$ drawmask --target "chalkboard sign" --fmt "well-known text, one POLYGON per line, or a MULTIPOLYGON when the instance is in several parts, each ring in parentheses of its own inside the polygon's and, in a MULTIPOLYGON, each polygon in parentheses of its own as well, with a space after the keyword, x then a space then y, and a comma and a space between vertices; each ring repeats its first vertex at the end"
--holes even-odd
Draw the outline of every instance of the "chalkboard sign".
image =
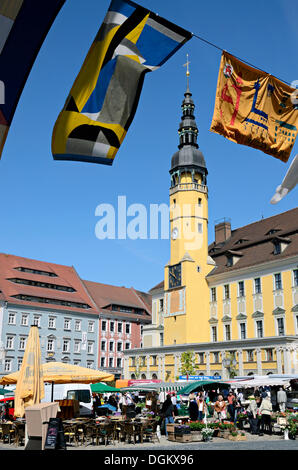
POLYGON ((66 445, 65 438, 63 430, 62 422, 61 418, 50 418, 49 421, 46 439, 45 444, 45 450, 62 450, 60 449, 66 450, 66 445))

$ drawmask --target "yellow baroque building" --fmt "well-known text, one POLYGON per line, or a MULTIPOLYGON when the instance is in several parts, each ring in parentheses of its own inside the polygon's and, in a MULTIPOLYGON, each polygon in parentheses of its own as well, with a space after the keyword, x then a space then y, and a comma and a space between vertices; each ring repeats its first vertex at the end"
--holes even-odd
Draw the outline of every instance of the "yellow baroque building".
POLYGON ((195 375, 220 376, 227 379, 230 375, 232 366, 238 375, 278 373, 298 373, 298 208, 233 230, 228 219, 215 226, 215 241, 208 247, 208 204, 207 169, 204 157, 197 144, 198 129, 195 121, 192 95, 187 87, 182 106, 182 118, 179 129, 179 149, 172 157, 170 173, 171 177, 170 202, 171 253, 169 263, 165 266, 164 280, 152 289, 152 324, 144 326, 142 348, 126 351, 124 358, 124 378, 160 379, 164 381, 176 381, 180 374, 181 356, 184 351, 192 351, 195 355, 195 375), (233 359, 233 367, 227 359, 233 359))

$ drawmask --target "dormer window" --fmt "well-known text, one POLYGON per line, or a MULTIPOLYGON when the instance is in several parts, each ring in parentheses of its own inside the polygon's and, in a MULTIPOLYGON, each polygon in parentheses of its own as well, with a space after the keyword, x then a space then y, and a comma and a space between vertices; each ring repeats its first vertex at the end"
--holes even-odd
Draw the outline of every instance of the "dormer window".
POLYGON ((273 248, 273 253, 274 255, 278 255, 282 253, 286 248, 291 241, 289 238, 278 237, 274 237, 272 241, 274 249, 273 248))
POLYGON ((232 251, 233 250, 229 250, 225 253, 227 258, 227 262, 226 266, 228 267, 231 267, 235 265, 243 255, 242 252, 232 251))
POLYGON ((280 229, 273 229, 269 230, 266 234, 267 235, 272 235, 280 231, 280 229))
POLYGON ((278 242, 274 242, 274 255, 277 255, 281 253, 281 243, 277 241, 278 242))

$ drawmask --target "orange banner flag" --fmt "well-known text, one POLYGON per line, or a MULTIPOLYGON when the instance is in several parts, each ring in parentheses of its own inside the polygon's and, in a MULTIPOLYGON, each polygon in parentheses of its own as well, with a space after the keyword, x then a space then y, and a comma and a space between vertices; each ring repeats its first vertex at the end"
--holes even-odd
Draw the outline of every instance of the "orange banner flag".
POLYGON ((258 149, 283 161, 287 162, 295 142, 298 124, 298 107, 297 102, 294 98, 295 90, 271 75, 247 65, 237 59, 228 53, 223 51, 218 78, 214 113, 210 130, 223 136, 239 144, 246 145, 258 149))

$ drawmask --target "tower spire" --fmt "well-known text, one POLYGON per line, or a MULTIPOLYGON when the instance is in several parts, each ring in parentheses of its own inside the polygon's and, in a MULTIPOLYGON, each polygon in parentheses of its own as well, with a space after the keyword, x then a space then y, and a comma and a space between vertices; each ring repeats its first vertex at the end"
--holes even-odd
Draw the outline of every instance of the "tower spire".
POLYGON ((187 58, 187 60, 185 64, 182 66, 186 66, 186 71, 187 83, 187 87, 186 91, 188 94, 190 90, 189 89, 189 75, 190 77, 189 66, 190 62, 189 60, 189 56, 190 55, 186 54, 187 58))

